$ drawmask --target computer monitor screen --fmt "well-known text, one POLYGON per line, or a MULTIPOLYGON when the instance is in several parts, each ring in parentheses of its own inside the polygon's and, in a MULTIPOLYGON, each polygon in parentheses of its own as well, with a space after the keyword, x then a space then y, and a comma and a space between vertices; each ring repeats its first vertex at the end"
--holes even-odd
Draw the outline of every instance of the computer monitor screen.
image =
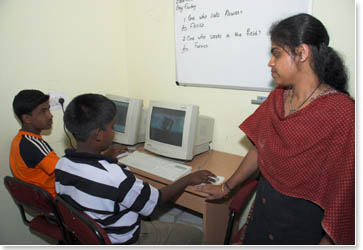
POLYGON ((212 140, 214 120, 212 118, 201 116, 199 114, 199 108, 197 105, 187 104, 179 104, 167 102, 154 101, 150 101, 148 114, 146 116, 145 149, 159 155, 182 160, 191 160, 193 156, 209 149, 209 144, 212 140))
POLYGON ((116 104, 116 114, 114 127, 113 127, 115 134, 113 141, 121 144, 132 145, 139 143, 144 142, 145 138, 145 111, 143 108, 143 100, 135 98, 113 95, 105 95, 116 104))
POLYGON ((124 102, 114 101, 117 111, 116 110, 116 115, 114 127, 114 130, 118 132, 123 133, 125 132, 125 128, 126 124, 127 115, 129 104, 124 102))
POLYGON ((154 107, 152 110, 151 118, 150 131, 150 139, 177 146, 182 146, 185 116, 185 111, 169 109, 154 107))

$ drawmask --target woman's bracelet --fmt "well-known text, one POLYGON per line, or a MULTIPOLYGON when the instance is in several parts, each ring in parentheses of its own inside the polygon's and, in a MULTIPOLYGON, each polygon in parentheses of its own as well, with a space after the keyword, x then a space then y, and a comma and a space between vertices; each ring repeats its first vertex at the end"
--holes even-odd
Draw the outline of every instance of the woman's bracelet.
POLYGON ((227 189, 228 189, 228 193, 231 192, 232 189, 228 186, 227 182, 224 183, 224 184, 227 189))
POLYGON ((221 185, 221 190, 223 194, 225 192, 225 188, 226 186, 227 193, 228 195, 231 191, 231 189, 226 182, 221 185))

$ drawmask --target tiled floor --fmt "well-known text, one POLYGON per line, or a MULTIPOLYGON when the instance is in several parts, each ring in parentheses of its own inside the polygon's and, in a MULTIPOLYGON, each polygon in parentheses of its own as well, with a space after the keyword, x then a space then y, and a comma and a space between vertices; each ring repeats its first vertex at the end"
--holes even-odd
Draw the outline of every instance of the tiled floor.
POLYGON ((197 227, 201 230, 202 230, 203 226, 203 219, 201 214, 192 211, 176 205, 169 203, 165 204, 159 208, 155 211, 152 217, 152 219, 158 219, 162 221, 169 222, 188 224, 197 227))
MULTIPOLYGON (((195 212, 180 206, 175 205, 171 203, 167 203, 158 208, 157 209, 152 216, 152 219, 158 219, 162 221, 169 222, 175 222, 187 224, 192 225, 197 227, 203 231, 203 218, 201 214, 195 212)), ((245 222, 251 206, 255 198, 255 194, 253 194, 248 203, 245 209, 241 215, 240 213, 239 224, 239 229, 243 226, 245 222)))

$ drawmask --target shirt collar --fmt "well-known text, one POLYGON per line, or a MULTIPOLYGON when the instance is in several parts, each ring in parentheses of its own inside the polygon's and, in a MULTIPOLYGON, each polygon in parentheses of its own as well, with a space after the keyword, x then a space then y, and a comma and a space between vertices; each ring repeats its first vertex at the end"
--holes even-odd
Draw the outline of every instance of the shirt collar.
POLYGON ((75 149, 66 149, 65 152, 65 157, 70 158, 74 158, 92 160, 105 160, 109 162, 109 163, 113 163, 117 164, 118 162, 118 160, 116 158, 104 156, 100 154, 95 154, 84 152, 76 152, 75 149))

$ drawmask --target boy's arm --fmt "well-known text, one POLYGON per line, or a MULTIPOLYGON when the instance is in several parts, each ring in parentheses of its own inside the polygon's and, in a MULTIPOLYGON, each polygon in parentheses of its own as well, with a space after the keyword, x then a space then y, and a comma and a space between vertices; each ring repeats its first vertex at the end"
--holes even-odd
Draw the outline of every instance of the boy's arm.
POLYGON ((44 157, 44 159, 39 163, 39 167, 49 175, 53 174, 55 170, 56 165, 59 159, 59 157, 55 154, 54 150, 44 157))
POLYGON ((117 144, 113 144, 108 148, 104 151, 100 153, 103 155, 109 157, 116 158, 122 153, 124 153, 128 151, 128 150, 127 146, 117 144))
POLYGON ((20 143, 19 148, 20 154, 24 162, 28 168, 33 168, 38 167, 42 170, 49 175, 53 174, 55 169, 56 163, 58 162, 59 158, 52 149, 47 142, 41 139, 30 136, 24 136, 20 143))

